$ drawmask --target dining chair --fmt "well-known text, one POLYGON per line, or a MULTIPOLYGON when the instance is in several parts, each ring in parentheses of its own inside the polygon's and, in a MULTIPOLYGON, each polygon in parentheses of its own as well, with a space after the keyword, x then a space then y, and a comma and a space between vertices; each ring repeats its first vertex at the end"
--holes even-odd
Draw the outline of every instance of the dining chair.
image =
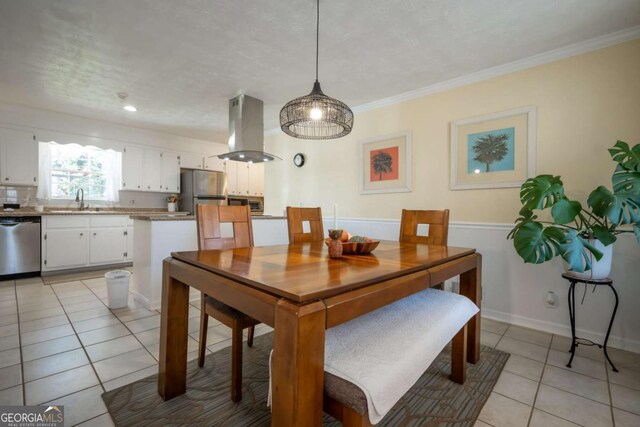
POLYGON ((287 214, 287 219, 289 239, 289 243, 299 243, 321 241, 325 239, 322 219, 322 212, 320 207, 314 208, 293 207, 289 206, 286 208, 287 214), (310 232, 304 232, 303 223, 308 220, 310 227, 310 232))
POLYGON ((435 245, 447 246, 448 238, 449 216, 449 210, 407 210, 403 209, 402 212, 399 241, 409 243, 425 243, 435 245), (417 235, 419 224, 427 224, 429 227, 427 236, 417 235))
MULTIPOLYGON (((197 204, 197 216, 198 246, 199 250, 218 250, 248 247, 253 247, 252 219, 249 206, 222 206, 197 204), (221 237, 221 227, 222 223, 231 223, 233 227, 233 237, 221 237)), ((198 364, 201 368, 204 364, 208 323, 209 315, 232 329, 232 350, 231 401, 238 402, 242 397, 242 361, 243 329, 248 328, 248 338, 247 343, 250 348, 253 344, 254 328, 259 321, 203 293, 201 297, 201 307, 198 364)))
MULTIPOLYGON (((441 210, 407 210, 403 209, 402 212, 399 241, 410 243, 425 243, 435 245, 446 246, 448 241, 449 209, 441 210), (418 226, 426 223, 429 227, 427 236, 418 235, 418 226)), ((444 289, 443 283, 439 283, 432 287, 436 289, 444 289)))

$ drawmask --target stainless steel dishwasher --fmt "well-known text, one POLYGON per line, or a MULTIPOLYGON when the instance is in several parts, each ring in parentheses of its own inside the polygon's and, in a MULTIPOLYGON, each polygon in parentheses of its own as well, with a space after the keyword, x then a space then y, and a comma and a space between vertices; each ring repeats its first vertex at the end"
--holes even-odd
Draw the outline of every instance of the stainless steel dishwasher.
POLYGON ((40 235, 41 231, 41 217, 0 217, 0 276, 17 275, 40 272, 41 242, 40 235))

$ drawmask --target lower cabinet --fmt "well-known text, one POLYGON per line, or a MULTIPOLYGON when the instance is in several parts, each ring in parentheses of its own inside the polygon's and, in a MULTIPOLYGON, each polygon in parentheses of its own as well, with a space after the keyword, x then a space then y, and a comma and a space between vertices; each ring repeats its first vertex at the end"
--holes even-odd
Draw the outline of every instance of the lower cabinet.
POLYGON ((130 262, 132 261, 132 243, 133 231, 132 222, 127 216, 115 215, 94 216, 88 215, 70 215, 66 216, 43 216, 42 225, 42 271, 51 271, 130 262))
POLYGON ((86 228, 72 228, 68 229, 54 229, 48 230, 44 236, 43 246, 43 250, 46 254, 43 258, 43 270, 52 270, 72 268, 78 268, 86 266, 88 262, 88 241, 86 228))

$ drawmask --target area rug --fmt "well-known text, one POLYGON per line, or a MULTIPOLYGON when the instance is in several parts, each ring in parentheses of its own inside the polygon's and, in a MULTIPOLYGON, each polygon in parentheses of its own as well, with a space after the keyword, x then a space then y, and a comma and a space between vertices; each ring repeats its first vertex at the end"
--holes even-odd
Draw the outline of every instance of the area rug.
POLYGON ((132 271, 131 267, 127 267, 123 268, 118 268, 106 269, 82 272, 76 273, 56 275, 44 276, 40 277, 45 285, 49 285, 68 282, 74 281, 85 280, 103 277, 107 272, 112 271, 117 269, 121 269, 125 270, 132 271))
MULTIPOLYGON (((116 426, 226 426, 241 427, 270 426, 270 412, 266 405, 269 378, 268 367, 269 353, 272 347, 273 333, 256 337, 253 348, 245 347, 243 365, 243 399, 235 405, 230 399, 230 346, 206 357, 204 368, 198 368, 196 359, 188 363, 187 393, 164 403, 157 393, 157 374, 103 394, 103 399, 116 426)), ((450 350, 445 349, 407 394, 395 406, 378 426, 473 426, 484 404, 488 398, 510 354, 482 346, 480 362, 476 365, 468 365, 467 380, 464 385, 458 385, 447 379, 450 372, 450 350)), ((324 426, 341 426, 339 422, 325 414, 324 426)))

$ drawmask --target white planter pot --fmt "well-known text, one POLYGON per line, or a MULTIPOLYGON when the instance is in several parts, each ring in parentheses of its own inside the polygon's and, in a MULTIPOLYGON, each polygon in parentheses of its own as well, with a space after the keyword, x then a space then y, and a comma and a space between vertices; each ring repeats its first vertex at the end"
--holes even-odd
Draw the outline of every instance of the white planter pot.
POLYGON ((590 260, 592 265, 591 269, 582 273, 570 271, 568 264, 565 263, 565 270, 576 277, 586 279, 603 279, 608 278, 611 271, 612 260, 613 244, 605 246, 598 240, 590 240, 589 242, 604 255, 602 257, 598 262, 591 252, 587 251, 587 255, 590 260))
POLYGON ((168 212, 175 212, 176 210, 176 203, 168 203, 168 212))

